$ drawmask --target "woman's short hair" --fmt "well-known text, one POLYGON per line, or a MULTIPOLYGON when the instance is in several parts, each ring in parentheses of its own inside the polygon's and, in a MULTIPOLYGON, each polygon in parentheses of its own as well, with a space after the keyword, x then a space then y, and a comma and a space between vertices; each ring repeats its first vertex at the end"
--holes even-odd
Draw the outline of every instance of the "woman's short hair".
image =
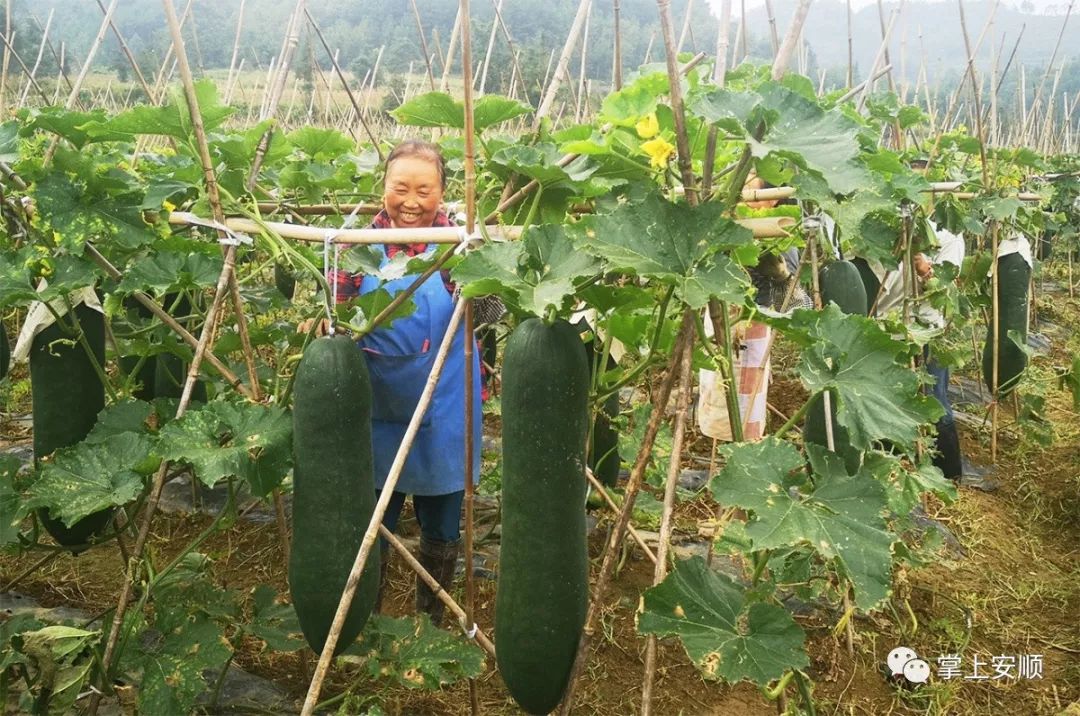
POLYGON ((438 146, 430 142, 414 139, 410 139, 402 142, 395 146, 385 161, 385 166, 387 173, 395 160, 405 157, 417 157, 429 160, 436 166, 440 178, 442 189, 445 190, 447 182, 445 160, 438 146))

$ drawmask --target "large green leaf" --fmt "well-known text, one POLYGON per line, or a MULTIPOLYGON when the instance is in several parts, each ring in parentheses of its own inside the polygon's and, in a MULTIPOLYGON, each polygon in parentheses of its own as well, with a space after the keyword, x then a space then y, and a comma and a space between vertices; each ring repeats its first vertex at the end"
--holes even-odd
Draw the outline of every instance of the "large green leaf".
POLYGON ((748 680, 762 687, 789 670, 805 668, 810 664, 805 651, 805 633, 784 609, 772 604, 748 602, 743 588, 725 575, 709 569, 702 557, 693 557, 688 560, 677 562, 674 569, 661 584, 647 590, 643 593, 643 611, 638 617, 638 633, 662 636, 678 636, 691 659, 706 678, 719 679, 732 683, 748 680))
MULTIPOLYGON (((441 127, 464 129, 465 124, 463 103, 457 101, 445 93, 439 92, 430 92, 414 98, 390 112, 399 123, 412 126, 441 127)), ((485 95, 477 100, 474 106, 474 126, 476 131, 480 132, 489 127, 531 112, 531 107, 518 101, 496 95, 485 95)))
POLYGON ((18 643, 18 648, 34 666, 37 676, 33 684, 33 691, 36 697, 35 712, 47 716, 61 716, 71 712, 93 665, 92 648, 101 633, 62 625, 52 625, 33 631, 24 631, 13 641, 18 643))
POLYGON ((782 157, 821 176, 835 193, 848 194, 864 187, 868 183, 869 173, 856 161, 861 151, 858 139, 860 126, 837 109, 825 111, 816 103, 780 83, 765 80, 753 91, 734 91, 726 89, 713 89, 689 100, 692 111, 734 135, 745 137, 755 158, 762 159, 772 156, 782 157), (763 124, 766 129, 759 140, 753 137, 763 124))
POLYGON ((343 154, 353 151, 356 143, 349 137, 338 131, 333 129, 310 126, 305 126, 291 132, 287 136, 288 141, 310 157, 333 159, 343 154))
POLYGON ((24 506, 15 484, 15 478, 22 466, 22 461, 13 455, 0 455, 0 547, 13 542, 17 539, 21 523, 28 511, 28 507, 24 506))
POLYGON ((185 288, 201 288, 215 285, 222 271, 223 261, 220 256, 208 256, 202 253, 161 250, 155 250, 133 264, 125 274, 117 289, 124 293, 145 290, 159 295, 167 291, 185 288))
POLYGON ((594 276, 600 271, 600 262, 591 255, 580 250, 567 235, 563 226, 553 224, 530 228, 522 242, 490 243, 471 253, 453 270, 452 277, 463 285, 463 296, 497 294, 527 313, 543 316, 551 306, 557 310, 567 308, 583 278, 594 276))
POLYGON ((554 144, 545 142, 534 145, 512 145, 501 149, 494 153, 491 160, 493 164, 502 166, 511 171, 538 181, 546 191, 557 188, 581 189, 599 167, 586 156, 579 157, 565 166, 558 166, 563 156, 554 144))
POLYGON ((776 152, 796 163, 820 174, 834 191, 844 194, 854 192, 867 182, 867 173, 855 160, 859 155, 860 149, 857 138, 860 127, 837 110, 824 111, 816 104, 783 86, 768 83, 759 88, 764 107, 778 115, 761 141, 750 140, 752 154, 760 159, 776 152))
POLYGON ((680 297, 694 307, 701 307, 711 295, 738 302, 747 293, 748 283, 744 273, 735 264, 752 264, 756 262, 757 250, 749 230, 741 227, 725 216, 720 203, 708 203, 694 207, 672 204, 651 192, 640 201, 628 201, 609 214, 594 215, 583 220, 578 231, 584 234, 581 247, 606 261, 612 269, 631 272, 675 286, 680 297), (715 256, 722 252, 729 256, 715 256))
POLYGON ((126 504, 136 498, 142 490, 145 476, 155 468, 153 456, 154 444, 148 436, 126 433, 110 437, 99 443, 82 443, 57 451, 50 461, 39 464, 39 477, 29 488, 27 505, 34 508, 47 507, 52 516, 61 520, 69 527, 85 517, 107 508, 126 504))
POLYGON ((856 605, 865 610, 872 609, 890 593, 893 536, 887 529, 883 516, 888 504, 884 486, 863 472, 848 476, 842 458, 816 445, 806 445, 814 477, 812 482, 803 471, 803 458, 793 444, 771 437, 758 442, 740 444, 726 448, 727 464, 712 481, 712 492, 718 502, 751 510, 754 518, 745 531, 757 550, 807 545, 828 562, 834 562, 854 586, 856 605))
POLYGON ((160 453, 167 459, 188 462, 194 467, 197 476, 206 485, 213 486, 221 479, 232 476, 247 480, 254 495, 265 496, 281 482, 291 465, 291 443, 292 427, 290 415, 279 407, 269 407, 257 404, 214 401, 197 410, 187 412, 183 417, 166 425, 161 432, 160 453))
MULTIPOLYGON (((193 128, 187 102, 180 87, 172 89, 170 102, 162 106, 140 105, 107 119, 99 119, 85 122, 78 127, 93 141, 132 140, 139 135, 165 135, 183 139, 191 135, 193 128)), ((216 88, 212 81, 203 79, 195 83, 196 94, 204 127, 208 132, 221 124, 234 112, 233 108, 221 104, 216 88)))
POLYGON ((268 585, 260 585, 254 590, 252 619, 248 626, 248 632, 265 642, 266 646, 274 651, 291 652, 297 651, 306 645, 294 607, 286 601, 279 599, 276 590, 268 585))
POLYGON ((484 667, 484 655, 479 647, 460 636, 435 627, 426 615, 398 618, 373 614, 358 642, 345 653, 364 657, 368 673, 374 678, 389 677, 409 688, 437 689, 442 685, 481 675, 484 667))
POLYGON ((204 614, 195 613, 176 619, 170 630, 164 631, 141 645, 143 676, 139 690, 139 712, 147 714, 192 714, 196 698, 208 688, 203 672, 218 673, 232 653, 230 645, 225 639, 220 626, 204 614))
POLYGON ((886 440, 905 447, 911 446, 919 435, 919 426, 936 421, 943 413, 940 403, 920 392, 921 380, 906 364, 906 345, 895 340, 872 320, 861 316, 844 314, 834 303, 818 313, 801 312, 799 318, 809 318, 809 336, 812 344, 803 350, 798 371, 804 385, 812 394, 831 388, 838 397, 837 421, 848 430, 852 445, 861 450, 871 449, 873 441, 886 440))
POLYGON ((153 227, 145 221, 140 208, 144 197, 136 192, 117 195, 107 194, 88 186, 83 186, 60 174, 49 174, 36 184, 34 194, 41 218, 50 228, 58 245, 81 254, 84 242, 110 240, 129 250, 153 242, 157 235, 153 227))
POLYGON ((83 441, 92 444, 104 443, 112 437, 123 434, 144 434, 148 432, 154 411, 154 407, 150 402, 129 398, 109 406, 99 414, 98 419, 91 431, 83 441))

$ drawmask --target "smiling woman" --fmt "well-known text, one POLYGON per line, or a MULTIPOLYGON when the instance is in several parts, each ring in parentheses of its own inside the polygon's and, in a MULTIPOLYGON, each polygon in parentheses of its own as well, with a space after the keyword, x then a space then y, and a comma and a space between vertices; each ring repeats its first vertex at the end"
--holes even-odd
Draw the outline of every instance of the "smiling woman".
POLYGON ((414 140, 400 143, 388 157, 383 199, 385 212, 394 228, 417 228, 434 226, 446 185, 445 167, 442 156, 434 145, 414 140))

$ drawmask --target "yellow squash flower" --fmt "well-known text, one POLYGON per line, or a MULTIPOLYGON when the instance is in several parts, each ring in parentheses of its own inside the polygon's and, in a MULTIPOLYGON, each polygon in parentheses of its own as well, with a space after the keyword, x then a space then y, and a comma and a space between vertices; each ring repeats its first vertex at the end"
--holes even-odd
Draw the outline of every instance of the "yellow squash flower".
POLYGON ((641 144, 641 148, 649 155, 652 168, 660 170, 664 168, 675 151, 675 146, 661 137, 657 137, 641 144))
POLYGON ((655 113, 651 113, 644 117, 637 122, 635 128, 639 137, 643 139, 649 139, 656 136, 659 131, 659 125, 655 113))

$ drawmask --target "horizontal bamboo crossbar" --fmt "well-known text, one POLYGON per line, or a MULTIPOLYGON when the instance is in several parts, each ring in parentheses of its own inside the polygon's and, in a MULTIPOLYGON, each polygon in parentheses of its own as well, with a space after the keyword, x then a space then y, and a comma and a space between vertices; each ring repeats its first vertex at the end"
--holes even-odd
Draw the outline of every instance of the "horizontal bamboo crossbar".
MULTIPOLYGON (((456 244, 473 237, 469 236, 462 227, 436 227, 409 229, 337 229, 276 222, 257 222, 249 219, 233 217, 225 219, 225 225, 232 231, 245 234, 261 233, 263 226, 284 238, 315 243, 323 243, 329 233, 336 244, 410 244, 419 243, 456 244)), ((787 230, 796 225, 796 220, 790 217, 736 218, 736 223, 752 231, 755 238, 781 238, 789 235, 787 230)), ((524 227, 508 225, 488 225, 487 230, 492 237, 515 241, 520 237, 524 227)), ((209 221, 188 212, 170 212, 169 223, 175 225, 208 225, 209 221)))

